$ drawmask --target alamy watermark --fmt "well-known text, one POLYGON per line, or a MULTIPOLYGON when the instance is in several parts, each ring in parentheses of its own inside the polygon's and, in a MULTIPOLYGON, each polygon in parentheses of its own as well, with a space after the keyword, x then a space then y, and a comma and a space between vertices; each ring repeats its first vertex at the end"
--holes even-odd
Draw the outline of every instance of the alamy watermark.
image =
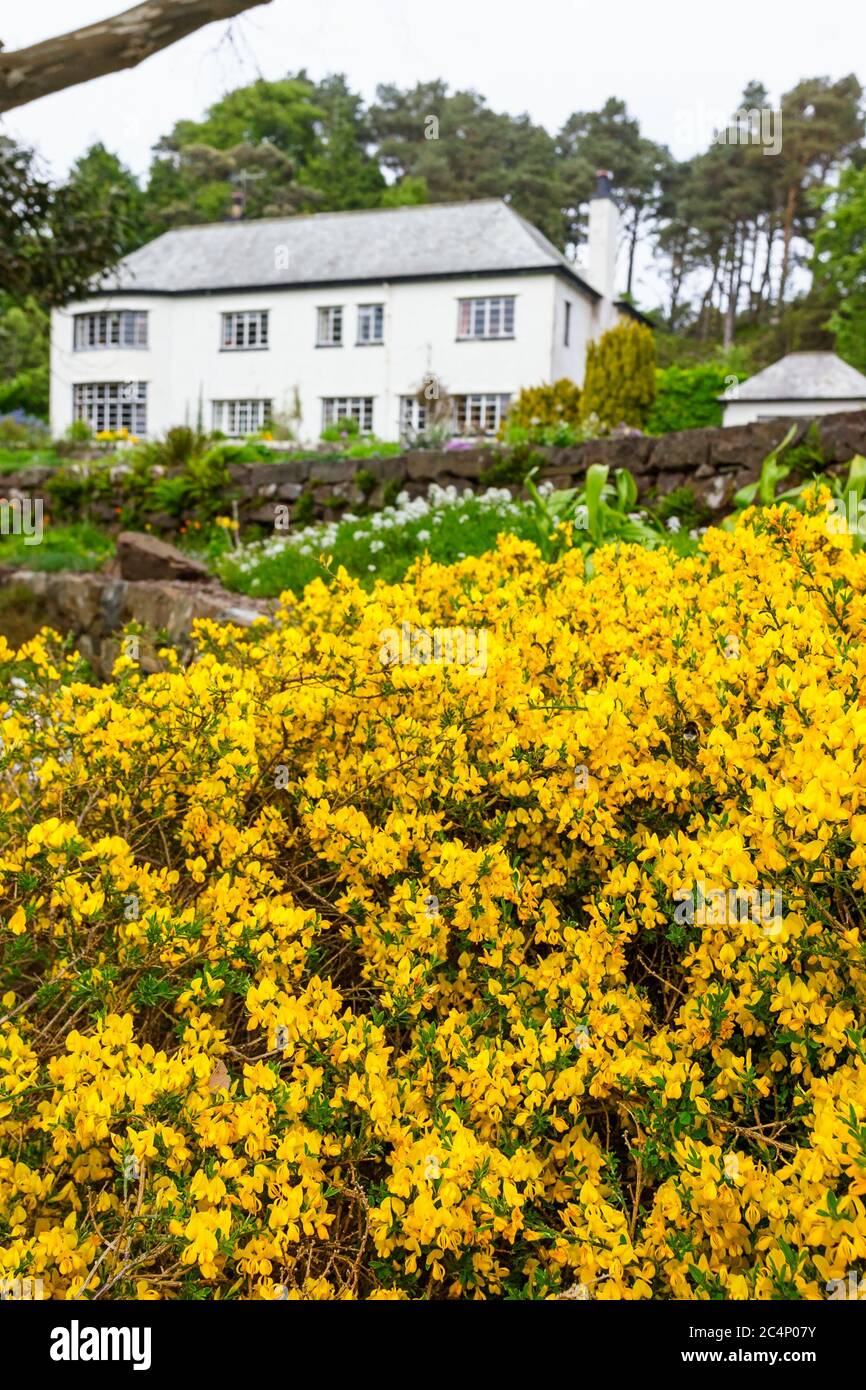
POLYGON ((487 670, 487 630, 463 627, 424 629, 405 621, 398 627, 389 627, 379 633, 379 660, 382 666, 448 664, 464 666, 478 676, 487 670))
POLYGON ((700 881, 692 888, 681 888, 673 894, 676 904, 674 919, 677 924, 693 926, 722 926, 751 921, 767 932, 776 932, 781 927, 783 915, 783 901, 780 889, 712 888, 700 881))
POLYGON ((39 498, 34 499, 26 498, 4 499, 0 500, 0 535, 23 535, 25 545, 39 545, 43 538, 43 500, 39 498))
POLYGON ((856 491, 849 491, 845 497, 832 498, 827 501, 827 529, 830 534, 848 534, 866 537, 866 499, 862 499, 856 491))
POLYGON ((768 107, 741 108, 732 114, 719 107, 698 105, 678 108, 674 116, 675 140, 683 144, 702 145, 708 142, 721 145, 749 145, 760 146, 765 156, 779 155, 782 150, 783 117, 781 111, 768 107))

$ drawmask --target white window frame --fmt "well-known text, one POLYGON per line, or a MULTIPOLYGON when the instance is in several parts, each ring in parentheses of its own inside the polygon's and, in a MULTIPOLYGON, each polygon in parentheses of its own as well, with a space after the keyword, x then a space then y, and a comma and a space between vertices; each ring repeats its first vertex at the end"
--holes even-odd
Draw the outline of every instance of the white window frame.
POLYGON ((243 310, 222 312, 221 317, 220 347, 221 351, 251 351, 268 349, 269 343, 269 310, 243 310))
POLYGON ((106 310, 74 314, 73 319, 73 351, 97 351, 115 348, 133 350, 146 350, 148 346, 148 310, 106 310))
POLYGON ((506 414, 511 401, 511 395, 506 393, 481 392, 459 394, 454 397, 454 429, 456 434, 474 436, 495 434, 506 414))
POLYGON ((379 303, 358 305, 357 340, 357 346, 380 345, 384 344, 384 303, 379 303))
POLYGON ((86 421, 94 433, 125 428, 134 436, 145 436, 147 432, 147 382, 126 382, 78 383, 73 385, 73 419, 86 421))
POLYGON ((332 305, 317 307, 317 334, 316 343, 317 347, 339 347, 343 345, 343 305, 332 305))
POLYGON ((266 429, 271 420, 273 409, 273 401, 264 397, 212 400, 212 428, 229 436, 239 438, 266 429))
POLYGON ((426 430, 428 417, 427 406, 414 395, 403 395, 400 399, 399 433, 401 438, 410 437, 416 434, 421 434, 426 430))
POLYGON ((497 295, 480 297, 462 298, 458 299, 458 324, 457 337, 458 341, 513 339, 515 335, 516 307, 516 295, 497 295))
POLYGON ((360 433, 370 433, 373 428, 373 415, 374 397, 324 397, 322 401, 322 430, 346 418, 352 418, 358 421, 360 433))

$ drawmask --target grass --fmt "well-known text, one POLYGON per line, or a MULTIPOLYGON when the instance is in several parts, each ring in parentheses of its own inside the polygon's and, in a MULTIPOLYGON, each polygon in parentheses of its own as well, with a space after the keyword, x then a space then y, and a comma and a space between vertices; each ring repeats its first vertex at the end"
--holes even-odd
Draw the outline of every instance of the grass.
POLYGON ((45 521, 41 541, 37 544, 27 544, 27 537, 20 535, 0 535, 0 564, 24 569, 46 571, 72 570, 81 572, 98 569, 114 551, 114 540, 97 526, 89 522, 79 522, 61 526, 45 521))
POLYGON ((20 448, 12 448, 0 446, 0 474, 15 473, 33 466, 57 466, 63 461, 53 448, 48 447, 40 449, 20 448))

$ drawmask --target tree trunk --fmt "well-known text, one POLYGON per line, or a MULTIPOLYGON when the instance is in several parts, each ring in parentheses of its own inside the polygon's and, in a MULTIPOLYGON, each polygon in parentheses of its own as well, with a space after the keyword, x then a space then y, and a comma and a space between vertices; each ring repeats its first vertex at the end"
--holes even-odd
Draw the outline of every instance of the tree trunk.
POLYGON ((19 50, 0 53, 0 112, 9 110, 68 87, 123 69, 135 66, 148 57, 214 21, 230 18, 269 0, 148 0, 114 17, 19 50))
POLYGON ((768 219, 766 234, 767 239, 766 254, 762 273, 758 288, 755 309, 756 313, 762 300, 767 296, 769 304, 770 276, 773 250, 777 228, 772 214, 768 219))
POLYGON ((630 297, 632 292, 633 273, 640 216, 641 210, 635 207, 633 214, 632 223, 630 231, 626 294, 630 297))
POLYGON ((780 304, 782 303, 789 273, 790 265, 790 251, 793 234, 793 224, 798 188, 795 183, 788 187, 783 225, 783 254, 779 285, 778 298, 780 304))

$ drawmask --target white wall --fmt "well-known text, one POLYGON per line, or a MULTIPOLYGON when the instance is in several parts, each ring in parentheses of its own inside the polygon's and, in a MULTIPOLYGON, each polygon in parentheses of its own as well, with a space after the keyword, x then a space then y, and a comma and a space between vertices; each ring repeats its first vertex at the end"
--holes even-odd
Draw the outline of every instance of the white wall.
POLYGON ((584 295, 552 273, 329 288, 177 296, 121 295, 80 302, 54 313, 52 324, 51 385, 52 428, 62 434, 72 419, 72 386, 74 382, 148 381, 148 434, 157 436, 176 423, 196 424, 201 400, 205 426, 210 428, 212 399, 271 398, 277 411, 290 409, 297 388, 303 413, 300 433, 307 442, 318 438, 322 422, 322 396, 374 396, 374 432, 385 440, 398 438, 399 396, 416 392, 428 374, 435 375, 452 395, 481 391, 516 394, 521 388, 567 375, 582 380, 586 343, 593 334, 593 307, 584 295), (149 312, 149 348, 73 352, 73 314, 112 308, 145 309, 149 312), (458 298, 500 294, 516 296, 514 340, 457 341, 458 298), (221 313, 241 309, 269 309, 269 346, 266 350, 220 351, 221 313), (356 347, 357 305, 380 302, 385 304, 384 345, 356 347), (343 305, 343 347, 316 348, 318 307, 343 305), (572 302, 570 346, 562 344, 565 299, 572 302))
POLYGON ((782 417, 808 417, 831 413, 866 409, 866 399, 850 399, 852 400, 772 401, 732 401, 725 404, 723 419, 723 426, 730 426, 747 424, 762 420, 774 419, 782 417))

